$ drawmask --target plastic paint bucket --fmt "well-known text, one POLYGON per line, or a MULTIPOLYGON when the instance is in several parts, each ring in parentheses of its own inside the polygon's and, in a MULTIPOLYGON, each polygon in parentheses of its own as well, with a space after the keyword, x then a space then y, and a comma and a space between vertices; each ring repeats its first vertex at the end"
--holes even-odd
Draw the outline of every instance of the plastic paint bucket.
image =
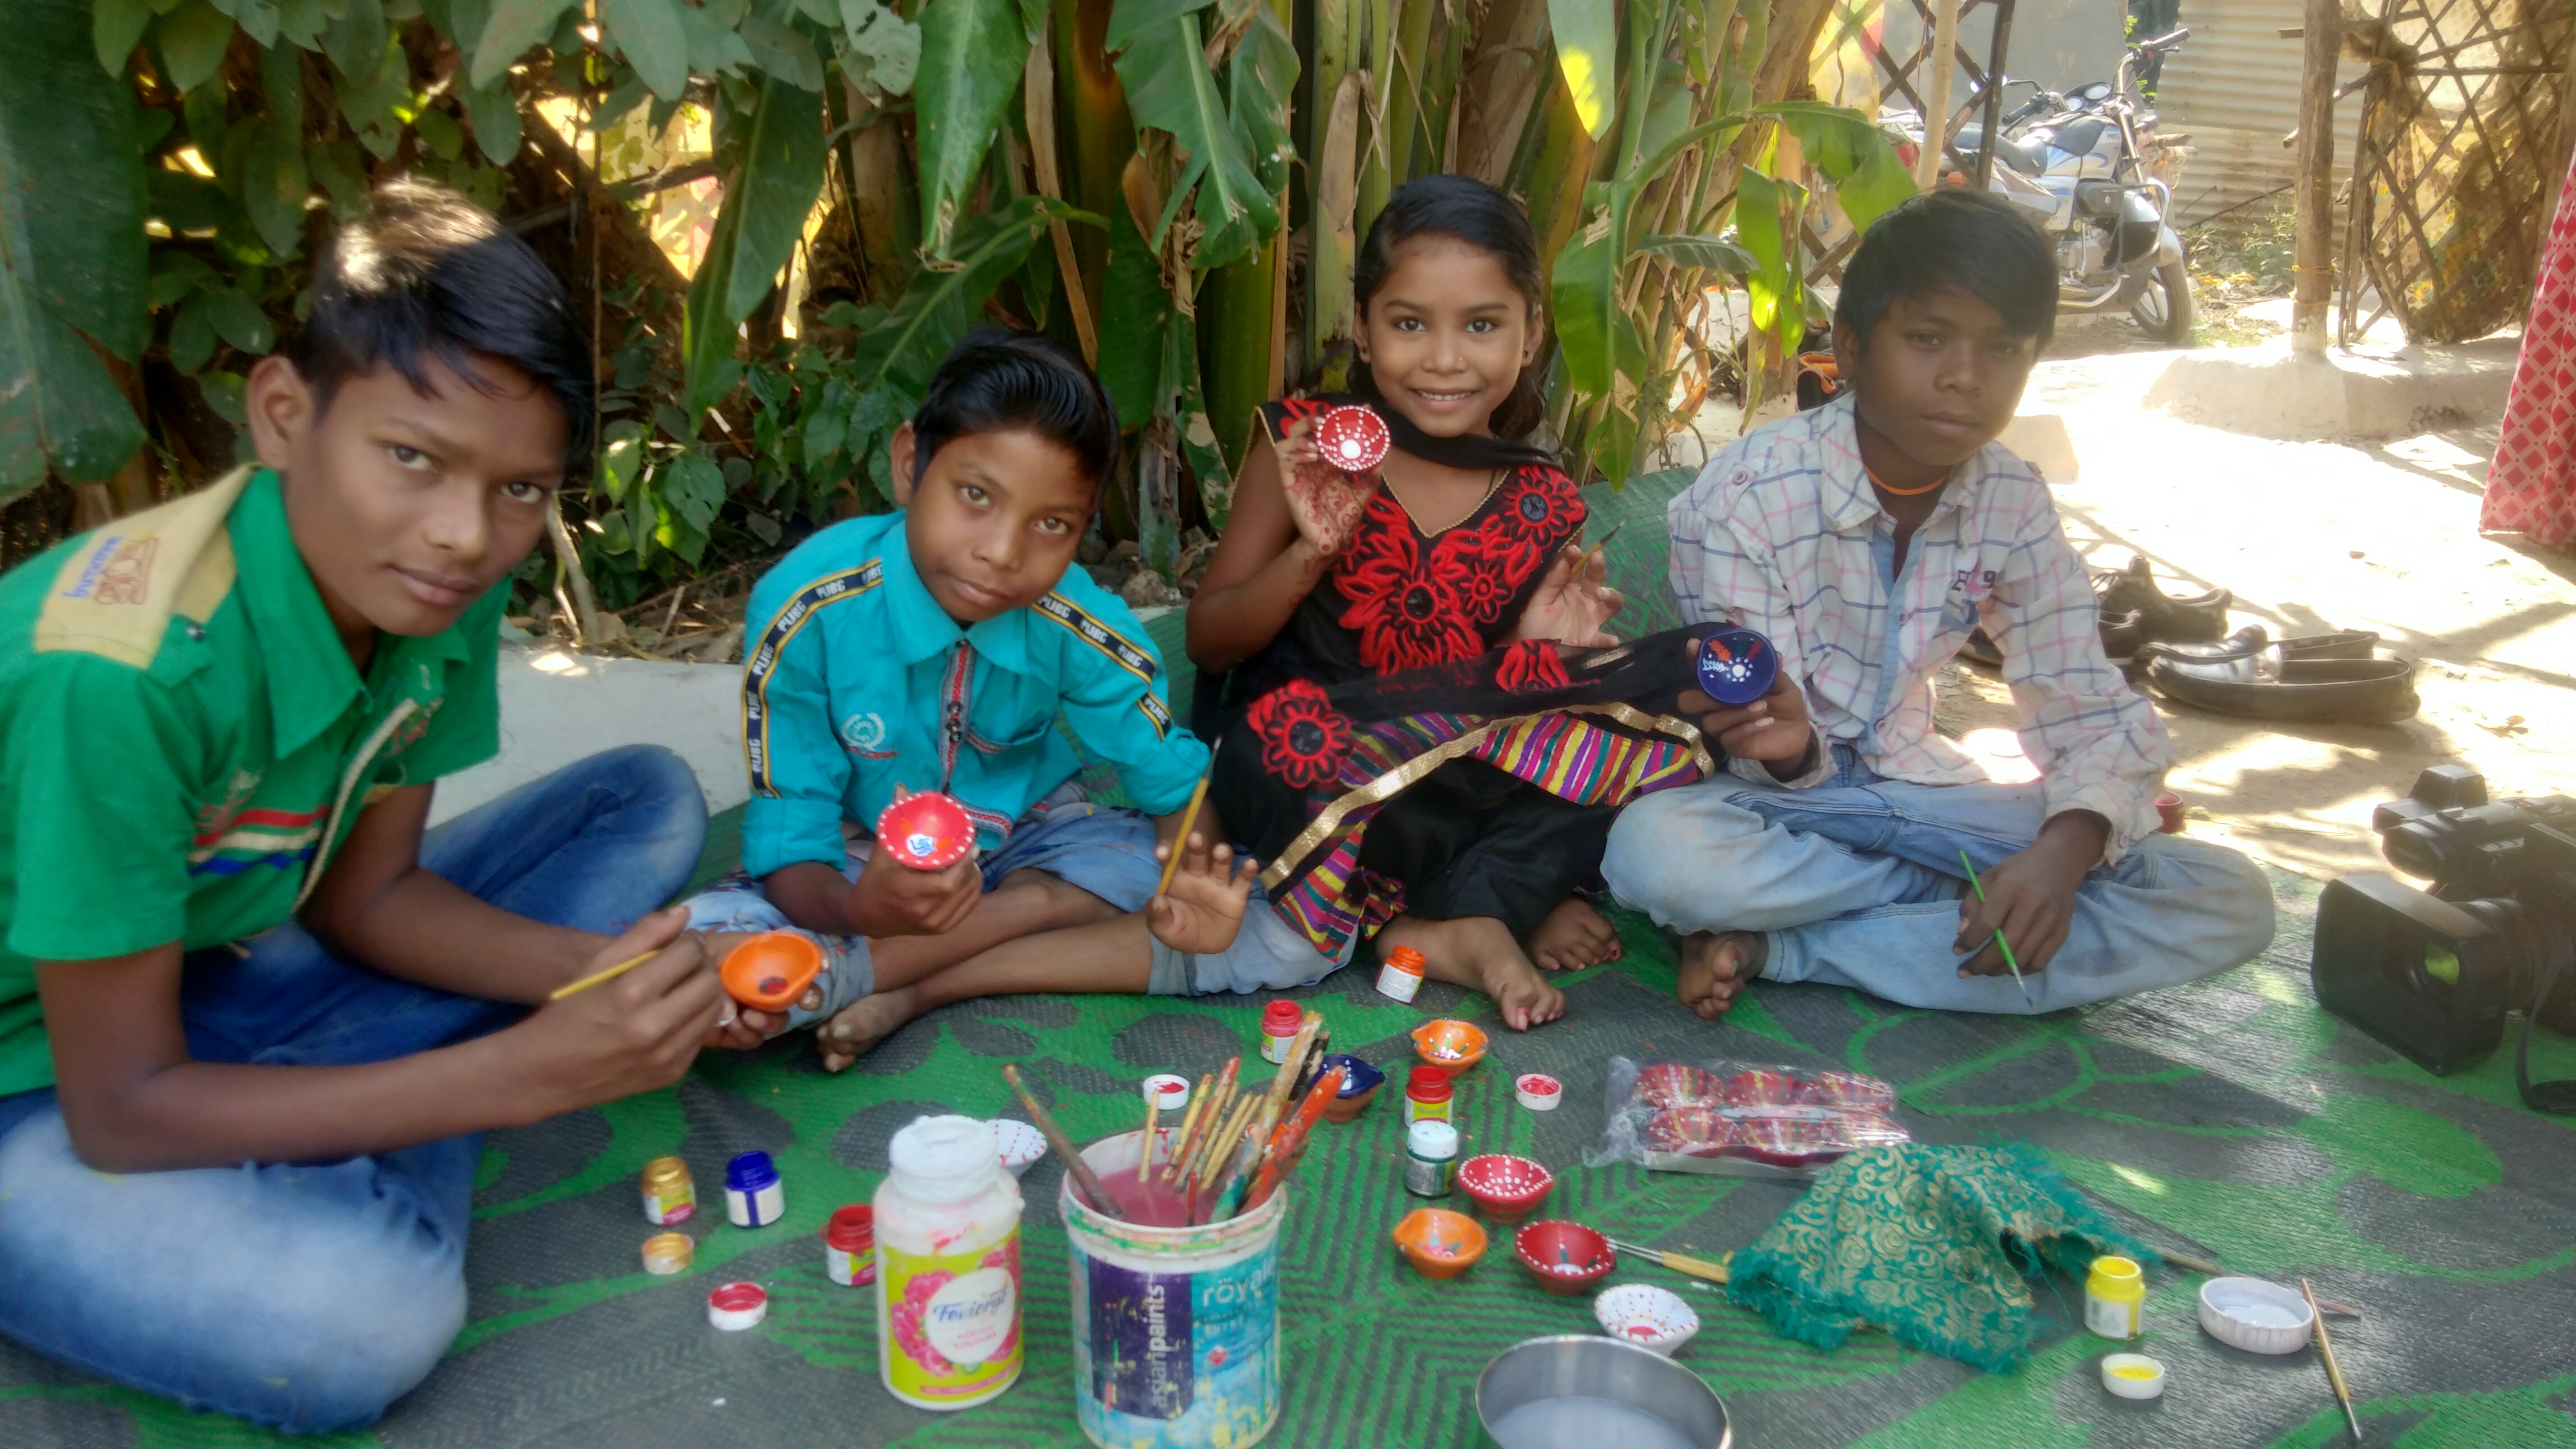
MULTIPOLYGON (((1278 1239, 1290 1192, 1284 1190, 1234 1220, 1186 1228, 1149 1227, 1117 1222, 1075 1201, 1067 1185, 1057 1197, 1069 1244, 1075 1399, 1080 1427, 1101 1449, 1243 1449, 1265 1436, 1278 1420, 1282 1392, 1279 1338, 1278 1239)), ((1134 1177, 1141 1133, 1127 1132, 1090 1145, 1083 1156, 1104 1178, 1134 1177)))

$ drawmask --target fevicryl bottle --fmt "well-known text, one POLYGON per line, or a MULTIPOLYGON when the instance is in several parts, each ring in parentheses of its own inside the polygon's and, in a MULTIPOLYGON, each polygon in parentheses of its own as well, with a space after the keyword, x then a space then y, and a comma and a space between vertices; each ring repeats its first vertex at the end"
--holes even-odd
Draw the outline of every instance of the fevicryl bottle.
POLYGON ((920 1117, 894 1135, 888 1152, 892 1170, 874 1196, 881 1379, 893 1396, 920 1407, 949 1411, 985 1402, 1015 1382, 1022 1365, 1019 1238, 1022 1201, 1017 1182, 1000 1165, 991 1125, 961 1116, 920 1117))

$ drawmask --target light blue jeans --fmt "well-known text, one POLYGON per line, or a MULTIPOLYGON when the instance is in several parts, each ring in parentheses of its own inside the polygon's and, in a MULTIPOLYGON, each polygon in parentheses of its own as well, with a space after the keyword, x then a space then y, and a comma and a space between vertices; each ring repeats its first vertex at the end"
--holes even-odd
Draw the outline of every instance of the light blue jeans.
MULTIPOLYGON (((108 1175, 83 1165, 71 1144, 53 1090, 0 1097, 0 1333, 52 1358, 142 1390, 297 1433, 363 1427, 429 1374, 465 1320, 463 1265, 480 1134, 344 1161, 108 1175)), ((704 841, 705 805, 689 768, 667 750, 637 745, 591 757, 446 823, 423 840, 422 862, 478 898, 532 919, 599 932, 620 931, 684 885, 704 841)), ((251 939, 243 956, 219 947, 187 958, 180 1006, 192 1056, 200 1060, 288 1066, 364 1064, 412 1054, 487 1032, 516 1018, 524 1008, 450 995, 340 962, 291 922, 251 939)))
MULTIPOLYGON (((1958 858, 1964 848, 1981 874, 2031 844, 2044 821, 2040 784, 1916 785, 1883 780, 1837 745, 1841 774, 1824 786, 1793 791, 1726 777, 1648 795, 1624 809, 1611 834, 1602 870, 1616 898, 1679 933, 1750 931, 1767 933, 1766 980, 1842 985, 1911 1007, 2018 1014, 2033 1010, 2010 975, 1961 977, 1953 950, 1966 883, 1958 858)), ((2068 940, 2047 968, 2026 978, 2036 1011, 2055 1011, 2194 980, 2248 961, 2269 946, 2275 928, 2272 895, 2260 870, 2237 852, 2176 836, 2155 834, 2091 874, 2079 888, 2068 940)))

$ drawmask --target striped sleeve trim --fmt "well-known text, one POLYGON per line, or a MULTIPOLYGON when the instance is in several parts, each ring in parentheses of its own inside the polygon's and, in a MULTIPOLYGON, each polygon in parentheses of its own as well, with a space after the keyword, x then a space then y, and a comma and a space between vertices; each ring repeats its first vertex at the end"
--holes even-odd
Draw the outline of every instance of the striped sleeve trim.
POLYGON ((746 661, 744 681, 743 726, 751 789, 756 796, 778 798, 772 779, 767 689, 780 658, 796 634, 826 605, 862 596, 883 582, 881 559, 872 559, 854 568, 825 576, 794 595, 766 627, 746 661))
POLYGON ((1159 671, 1156 657, 1107 626, 1059 592, 1050 592, 1031 606, 1038 614, 1059 624, 1144 683, 1151 685, 1159 671))

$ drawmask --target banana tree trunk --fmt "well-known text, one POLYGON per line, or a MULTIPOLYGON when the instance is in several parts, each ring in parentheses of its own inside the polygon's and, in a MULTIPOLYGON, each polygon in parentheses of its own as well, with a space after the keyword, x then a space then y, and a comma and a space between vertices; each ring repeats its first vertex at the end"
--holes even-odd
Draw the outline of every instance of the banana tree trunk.
POLYGON ((1522 195, 1543 256, 1551 267, 1582 220, 1582 194, 1594 164, 1596 145, 1579 117, 1572 96, 1563 83, 1551 46, 1540 58, 1546 74, 1553 78, 1545 87, 1539 115, 1524 146, 1525 159, 1515 168, 1520 184, 1511 188, 1522 195))
POLYGON ((1430 37, 1437 0, 1393 0, 1397 11, 1389 56, 1385 108, 1387 181, 1392 188, 1416 175, 1422 139, 1422 122, 1430 93, 1427 89, 1431 70, 1430 37))
POLYGON ((1542 84, 1555 73, 1547 51, 1547 0, 1496 0, 1478 33, 1459 86, 1459 171, 1493 186, 1506 183, 1542 84))
MULTIPOLYGON (((1350 336, 1354 319, 1352 276, 1356 253, 1355 220, 1359 141, 1367 75, 1362 71, 1346 70, 1330 94, 1330 104, 1319 106, 1323 139, 1314 160, 1314 194, 1305 327, 1307 368, 1321 368, 1332 345, 1350 336)), ((1326 8, 1350 0, 1320 0, 1326 8)))
MULTIPOLYGON (((1367 123, 1359 159, 1355 232, 1363 237, 1384 205, 1393 185, 1392 168, 1398 164, 1392 153, 1390 117, 1393 101, 1396 8, 1403 0, 1356 0, 1355 8, 1366 17, 1364 51, 1368 58, 1368 104, 1363 118, 1367 123)), ((1413 0, 1417 4, 1428 4, 1431 0, 1413 0)))
MULTIPOLYGON (((1135 134, 1122 83, 1102 48, 1113 0, 1061 0, 1051 8, 1059 177, 1070 201, 1081 209, 1102 217, 1123 204, 1120 180, 1135 149, 1135 134)), ((1072 227, 1072 243, 1092 315, 1100 317, 1108 253, 1107 234, 1095 226, 1072 227)))

